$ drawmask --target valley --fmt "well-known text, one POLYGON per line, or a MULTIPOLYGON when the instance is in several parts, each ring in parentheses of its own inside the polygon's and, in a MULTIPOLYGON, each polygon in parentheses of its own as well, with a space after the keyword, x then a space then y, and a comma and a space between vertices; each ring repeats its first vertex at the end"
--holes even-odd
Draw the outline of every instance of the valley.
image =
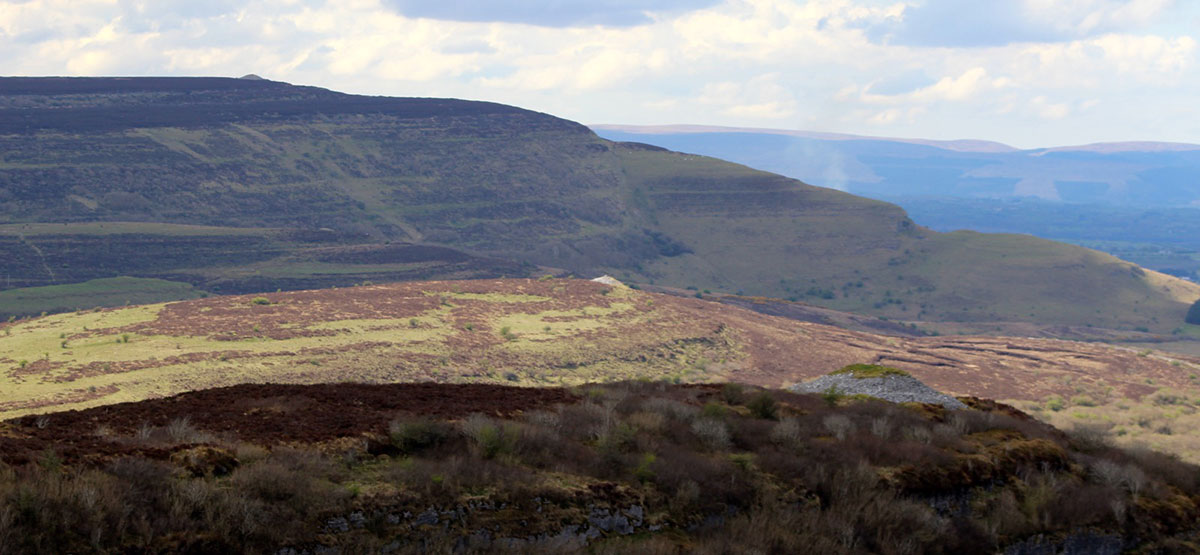
POLYGON ((0 552, 82 551, 490 552, 494 550, 727 553, 751 546, 764 552, 961 552, 981 546, 1026 552, 1194 547, 1200 492, 1200 326, 1183 323, 1200 285, 1090 248, 1022 235, 937 230, 917 224, 902 207, 705 156, 601 137, 576 122, 503 104, 447 99, 363 96, 254 78, 0 78, 0 472, 0 552), (830 374, 856 381, 866 375, 897 376, 948 403, 886 402, 864 389, 799 391, 798 385, 830 374))
MULTIPOLYGON (((10 289, 68 284, 123 276, 166 280, 211 293, 267 292, 403 280, 611 274, 627 282, 794 299, 833 309, 916 323, 942 322, 991 333, 997 323, 1020 322, 1105 330, 1173 332, 1200 288, 1093 251, 1023 236, 940 233, 918 226, 900 208, 707 157, 676 153, 644 145, 606 141, 579 124, 510 106, 453 100, 364 97, 271 81, 208 78, 82 79, 0 78, 0 112, 7 122, 0 157, 0 250, 7 260, 2 283, 10 289)), ((0 311, 27 316, 60 307, 24 304, 0 311)))

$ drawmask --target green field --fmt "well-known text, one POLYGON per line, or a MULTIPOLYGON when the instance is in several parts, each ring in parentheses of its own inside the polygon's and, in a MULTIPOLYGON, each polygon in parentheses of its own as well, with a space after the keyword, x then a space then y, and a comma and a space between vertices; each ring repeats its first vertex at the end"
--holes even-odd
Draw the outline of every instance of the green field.
POLYGON ((188 284, 157 279, 118 277, 61 285, 25 288, 0 291, 0 317, 6 318, 116 306, 145 304, 198 298, 208 295, 188 284))

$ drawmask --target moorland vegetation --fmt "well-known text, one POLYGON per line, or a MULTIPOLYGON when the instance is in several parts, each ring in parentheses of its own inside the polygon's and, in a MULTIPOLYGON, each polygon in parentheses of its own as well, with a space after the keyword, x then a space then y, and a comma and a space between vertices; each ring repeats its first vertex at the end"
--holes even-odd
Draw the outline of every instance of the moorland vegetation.
POLYGON ((326 421, 356 395, 371 399, 370 386, 238 386, 155 401, 25 418, 7 424, 0 473, 0 543, 14 552, 79 551, 259 551, 326 547, 403 552, 521 550, 666 553, 699 552, 951 553, 1073 547, 1091 552, 1196 550, 1200 505, 1200 469, 1152 451, 1116 449, 1094 434, 1067 435, 1002 405, 966 397, 969 410, 949 411, 933 405, 898 405, 874 400, 832 399, 731 384, 683 386, 657 382, 627 382, 562 389, 426 385, 422 395, 437 411, 406 407, 402 397, 385 408, 349 411, 336 423, 326 421), (247 406, 257 406, 263 426, 247 425, 247 406), (43 438, 22 453, 13 437, 43 438), (236 427, 221 427, 222 415, 240 422, 236 427))

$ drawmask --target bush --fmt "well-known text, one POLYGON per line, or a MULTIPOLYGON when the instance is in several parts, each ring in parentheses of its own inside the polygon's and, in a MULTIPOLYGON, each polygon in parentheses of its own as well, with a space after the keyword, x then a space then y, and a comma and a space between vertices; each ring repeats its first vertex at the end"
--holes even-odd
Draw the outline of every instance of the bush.
POLYGON ((722 389, 722 397, 725 402, 731 405, 741 404, 743 401, 743 388, 741 385, 733 383, 728 383, 722 389))
POLYGON ((755 396, 747 405, 753 415, 761 419, 774 420, 778 419, 778 403, 772 395, 765 391, 755 396))
POLYGON ((822 399, 831 407, 837 406, 841 399, 846 396, 835 385, 822 392, 821 395, 822 399))
POLYGON ((722 421, 715 418, 705 417, 696 420, 691 426, 691 430, 704 446, 711 450, 718 451, 729 448, 731 442, 730 435, 727 425, 722 421))
POLYGON ((793 417, 789 417, 782 420, 776 424, 770 433, 770 439, 776 443, 787 446, 793 446, 798 445, 801 438, 801 429, 799 420, 793 417))
POLYGON ((499 333, 504 340, 509 341, 513 341, 517 339, 517 336, 511 331, 510 327, 506 326, 500 328, 499 333))
POLYGON ((480 455, 485 459, 492 459, 502 455, 512 454, 515 450, 516 443, 519 436, 519 430, 513 425, 509 423, 501 423, 480 414, 473 414, 463 423, 462 427, 465 434, 472 439, 479 450, 480 455))
POLYGON ((839 440, 845 440, 849 434, 853 432, 856 427, 853 421, 844 415, 839 414, 827 415, 823 420, 824 427, 835 437, 839 440))
POLYGON ((453 431, 448 424, 433 421, 426 418, 418 418, 409 420, 395 419, 389 425, 389 438, 392 444, 403 454, 412 454, 442 444, 453 436, 453 431))
POLYGON ((256 297, 251 300, 251 304, 256 305, 270 305, 271 301, 267 298, 263 297, 256 297))

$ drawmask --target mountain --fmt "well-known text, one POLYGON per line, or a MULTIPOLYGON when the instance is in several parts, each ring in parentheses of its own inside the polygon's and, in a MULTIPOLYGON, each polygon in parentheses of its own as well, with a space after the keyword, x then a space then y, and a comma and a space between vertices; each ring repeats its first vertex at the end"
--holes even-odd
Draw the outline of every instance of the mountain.
MULTIPOLYGON (((172 281, 209 293, 243 293, 403 280, 534 276, 547 273, 612 274, 627 281, 801 299, 828 307, 915 322, 1030 322, 1165 332, 1177 328, 1200 288, 1090 250, 1019 236, 937 233, 916 225, 898 207, 710 158, 602 139, 581 125, 536 112, 490 103, 443 99, 364 97, 264 80, 204 78, 0 78, 0 255, 6 258, 1 284, 8 289, 76 283, 122 276, 172 281)), ((139 281, 88 283, 114 301, 139 289, 139 281)), ((190 288, 167 289, 153 281, 163 300, 198 294, 190 288)), ((18 298, 45 297, 32 291, 18 298)))
POLYGON ((1144 442, 1200 461, 1191 430, 1199 423, 1193 409, 1200 403, 1199 358, 1062 340, 972 337, 892 337, 761 314, 739 307, 693 298, 658 294, 582 280, 510 279, 399 283, 348 288, 215 297, 179 302, 67 313, 0 324, 0 417, 93 407, 244 383, 422 382, 503 384, 548 387, 604 381, 645 379, 684 382, 728 381, 772 387, 794 384, 855 363, 883 364, 903 369, 941 391, 1013 402, 1041 418, 1069 427, 1091 417, 1121 430, 1121 442, 1144 442))

